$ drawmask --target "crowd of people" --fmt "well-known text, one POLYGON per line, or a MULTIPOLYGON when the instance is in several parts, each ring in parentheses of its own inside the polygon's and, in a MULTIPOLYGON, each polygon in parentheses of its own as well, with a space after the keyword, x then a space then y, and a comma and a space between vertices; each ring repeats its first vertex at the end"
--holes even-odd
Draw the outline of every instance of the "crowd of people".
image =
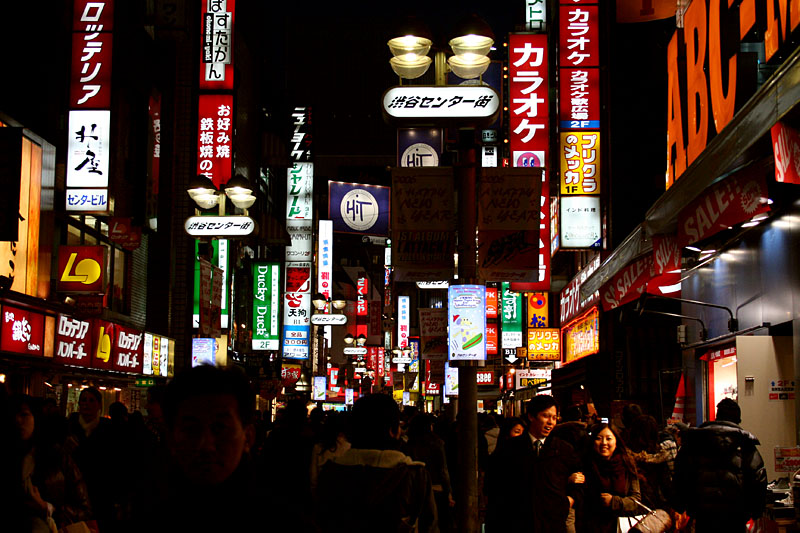
MULTIPOLYGON (((360 397, 349 413, 308 411, 304 400, 289 401, 272 423, 256 412, 247 378, 238 369, 203 366, 182 372, 165 387, 153 388, 148 397, 147 418, 117 402, 108 407, 109 418, 101 416, 102 395, 91 386, 80 393, 79 411, 64 419, 54 402, 18 395, 4 398, 2 479, 3 530, 51 533, 76 525, 75 531, 282 531, 343 532, 391 531, 458 532, 454 490, 462 481, 456 457, 460 433, 458 423, 408 407, 402 411, 390 395, 376 394, 360 397)), ((739 405, 728 399, 719 403, 716 420, 691 429, 681 426, 662 427, 635 405, 628 406, 618 424, 599 423, 575 405, 561 412, 552 396, 540 395, 528 401, 524 415, 518 418, 481 414, 478 442, 479 514, 487 532, 616 533, 626 516, 630 526, 648 509, 661 509, 670 522, 666 530, 736 532, 764 510, 766 479, 756 437, 741 428, 739 405)))

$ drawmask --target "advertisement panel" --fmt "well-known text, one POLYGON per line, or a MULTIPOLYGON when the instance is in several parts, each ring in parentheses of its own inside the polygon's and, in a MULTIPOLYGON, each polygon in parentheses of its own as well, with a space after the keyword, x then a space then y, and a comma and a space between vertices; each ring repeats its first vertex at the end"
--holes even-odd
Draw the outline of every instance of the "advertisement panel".
POLYGON ((527 328, 544 328, 549 326, 549 311, 548 306, 549 294, 545 292, 539 292, 535 293, 530 293, 526 294, 527 306, 527 328))
POLYGON ((397 167, 439 166, 443 143, 442 128, 397 128, 397 167))
POLYGON ((384 236, 388 236, 389 232, 390 210, 390 187, 329 181, 329 199, 328 216, 333 222, 333 231, 337 232, 384 236))
POLYGON ((494 288, 486 287, 486 317, 489 318, 496 319, 498 316, 498 289, 494 288))
POLYGON ((280 265, 276 263, 255 262, 252 266, 253 288, 253 301, 252 350, 256 351, 265 350, 278 350, 280 337, 279 321, 280 303, 280 265))
POLYGON ((486 349, 487 355, 496 355, 498 352, 498 328, 497 324, 492 324, 486 323, 486 349))
POLYGON ((322 401, 326 400, 327 396, 327 377, 323 376, 315 376, 313 380, 313 392, 312 401, 322 401))
POLYGON ((564 324, 569 320, 599 300, 599 291, 597 291, 586 299, 581 299, 580 293, 580 289, 583 283, 599 268, 601 261, 600 254, 596 254, 562 290, 560 294, 560 324, 564 324))
POLYGON ((295 162, 292 167, 288 169, 287 186, 287 220, 309 220, 313 219, 313 188, 314 168, 313 163, 307 162, 295 162))
POLYGON ((203 365, 215 365, 216 347, 216 340, 209 338, 192 338, 192 367, 203 365))
POLYGON ((410 321, 410 298, 407 296, 398 296, 397 311, 398 320, 397 329, 397 346, 403 348, 408 346, 410 321))
POLYGON ((528 360, 543 361, 561 361, 561 343, 560 330, 556 328, 530 328, 528 331, 527 348, 528 354, 528 360))
POLYGON ((119 372, 134 373, 141 374, 143 371, 143 332, 118 325, 116 327, 116 339, 114 344, 113 357, 113 369, 119 372))
POLYGON ((110 110, 70 110, 68 122, 69 134, 67 146, 67 157, 66 180, 68 188, 87 187, 107 188, 109 178, 110 142, 110 110))
POLYGON ((561 195, 597 195, 601 194, 600 165, 600 131, 595 131, 560 132, 560 145, 561 191, 561 195))
MULTIPOLYGON (((72 49, 70 95, 70 109, 109 109, 111 105, 111 89, 112 47, 113 37, 109 29, 101 26, 104 31, 81 32, 75 31, 72 35, 72 49)), ((88 26, 98 26, 84 22, 84 29, 88 26)))
POLYGON ((91 321, 80 320, 63 314, 59 314, 56 328, 54 360, 58 362, 71 365, 86 367, 90 366, 92 349, 91 338, 91 321))
POLYGON ((45 318, 42 314, 8 305, 2 305, 2 323, 0 327, 0 350, 20 354, 34 356, 44 356, 44 340, 45 318))
POLYGON ((485 311, 485 285, 451 285, 448 289, 448 323, 449 361, 456 361, 462 360, 471 361, 486 360, 486 347, 485 332, 486 328, 485 311))
POLYGON ((233 126, 233 94, 200 94, 198 98, 198 115, 197 174, 207 176, 219 190, 223 185, 232 178, 233 158, 232 148, 233 126))
POLYGON ((442 361, 447 360, 447 310, 443 308, 419 308, 419 318, 421 349, 423 359, 442 361))
POLYGON ((301 161, 306 162, 311 161, 312 155, 312 139, 313 137, 311 129, 312 117, 312 110, 311 106, 295 106, 291 115, 293 129, 290 144, 291 148, 290 157, 293 162, 301 161))
POLYGON ((503 282, 501 287, 502 293, 502 327, 501 346, 503 349, 523 347, 522 328, 522 297, 520 293, 511 291, 509 282, 503 282))
POLYGON ((596 307, 593 308, 564 326, 562 329, 562 337, 564 345, 564 363, 569 363, 586 356, 594 354, 599 352, 599 309, 596 307))
POLYGON ((444 384, 445 396, 458 396, 458 367, 451 367, 448 363, 444 363, 444 384))
POLYGON ((394 281, 438 281, 451 279, 454 268, 454 251, 455 217, 453 191, 454 184, 452 168, 432 167, 392 168, 392 258, 394 269, 394 281))
MULTIPOLYGON (((544 275, 540 270, 540 235, 539 223, 541 212, 541 168, 493 168, 484 170, 479 187, 478 216, 478 275, 484 280, 495 281, 539 282, 544 275)), ((546 243, 549 245, 549 232, 546 243)))
POLYGON ((518 390, 541 385, 551 380, 552 371, 549 369, 518 369, 515 374, 515 389, 518 390))
POLYGON ((602 225, 600 197, 582 196, 561 196, 561 215, 560 219, 561 229, 561 249, 587 248, 600 248, 602 244, 602 225))

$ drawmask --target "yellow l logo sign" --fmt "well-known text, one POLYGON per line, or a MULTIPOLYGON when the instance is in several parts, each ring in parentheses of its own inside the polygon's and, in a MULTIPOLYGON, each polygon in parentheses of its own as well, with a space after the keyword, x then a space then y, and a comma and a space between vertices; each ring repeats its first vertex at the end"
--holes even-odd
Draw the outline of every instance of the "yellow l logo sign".
POLYGON ((98 262, 89 258, 82 259, 75 267, 73 272, 73 266, 78 253, 71 253, 66 266, 62 274, 60 281, 65 282, 78 282, 89 285, 97 281, 101 274, 101 268, 98 262))

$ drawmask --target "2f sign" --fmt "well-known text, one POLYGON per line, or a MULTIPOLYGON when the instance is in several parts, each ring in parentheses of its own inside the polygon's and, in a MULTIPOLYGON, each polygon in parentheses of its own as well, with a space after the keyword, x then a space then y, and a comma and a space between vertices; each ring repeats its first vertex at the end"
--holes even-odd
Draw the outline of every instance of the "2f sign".
POLYGON ((59 267, 58 290, 64 292, 72 292, 95 293, 103 291, 104 282, 105 248, 101 246, 62 246, 59 251, 59 267))

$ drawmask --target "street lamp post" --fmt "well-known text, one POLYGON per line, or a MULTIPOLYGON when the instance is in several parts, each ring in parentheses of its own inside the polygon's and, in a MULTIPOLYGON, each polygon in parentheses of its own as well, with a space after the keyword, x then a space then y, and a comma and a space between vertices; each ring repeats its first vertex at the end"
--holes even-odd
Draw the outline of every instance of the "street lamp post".
MULTIPOLYGON (((459 362, 459 398, 457 402, 460 436, 458 446, 458 461, 464 477, 456 495, 457 512, 460 531, 475 532, 480 530, 478 515, 478 479, 477 368, 478 362, 459 362)), ((459 163, 457 168, 459 226, 458 231, 458 265, 459 283, 482 283, 477 274, 477 254, 475 244, 476 214, 476 162, 474 136, 468 144, 463 138, 459 140, 459 163)), ((456 26, 455 36, 449 42, 453 55, 445 63, 455 75, 465 79, 480 78, 491 62, 487 56, 494 42, 494 35, 490 27, 476 15, 471 14, 462 18, 456 26)), ((403 27, 400 34, 389 41, 388 45, 394 57, 390 61, 392 68, 401 78, 414 79, 424 74, 431 61, 425 57, 432 44, 426 29, 415 32, 413 28, 403 27)), ((435 58, 436 85, 446 85, 444 52, 438 51, 435 58)))

